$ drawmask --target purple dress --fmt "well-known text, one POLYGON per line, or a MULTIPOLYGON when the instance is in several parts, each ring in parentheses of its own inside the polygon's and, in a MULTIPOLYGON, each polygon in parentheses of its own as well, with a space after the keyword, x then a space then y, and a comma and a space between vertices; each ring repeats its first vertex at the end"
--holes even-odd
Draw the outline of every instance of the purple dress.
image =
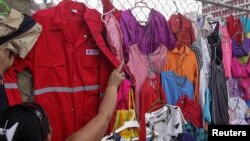
POLYGON ((136 19, 133 14, 131 10, 127 10, 121 13, 120 24, 123 37, 124 41, 124 56, 127 60, 130 51, 129 49, 131 45, 137 44, 141 52, 145 54, 149 54, 152 53, 162 44, 167 47, 167 48, 172 49, 176 47, 176 42, 171 32, 166 20, 162 14, 157 11, 153 9, 150 12, 146 25, 141 25, 136 19))

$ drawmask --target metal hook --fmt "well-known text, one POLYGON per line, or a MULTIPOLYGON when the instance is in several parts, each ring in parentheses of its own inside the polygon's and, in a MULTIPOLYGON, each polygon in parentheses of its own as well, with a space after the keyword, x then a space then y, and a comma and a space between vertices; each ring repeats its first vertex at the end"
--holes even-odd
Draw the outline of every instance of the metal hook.
POLYGON ((179 10, 175 1, 173 1, 174 4, 176 9, 175 13, 178 13, 179 11, 179 10))

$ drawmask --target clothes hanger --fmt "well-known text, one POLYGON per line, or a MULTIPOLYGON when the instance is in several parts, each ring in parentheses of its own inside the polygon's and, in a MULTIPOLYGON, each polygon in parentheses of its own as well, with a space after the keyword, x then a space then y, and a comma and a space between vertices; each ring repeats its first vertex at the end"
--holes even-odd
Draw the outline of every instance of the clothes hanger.
POLYGON ((4 7, 3 13, 1 10, 0 15, 1 16, 7 16, 9 14, 10 10, 9 6, 6 4, 4 0, 0 0, 0 6, 3 7, 4 7))
POLYGON ((144 0, 140 0, 140 1, 135 2, 134 7, 131 8, 131 10, 135 9, 136 8, 147 8, 151 10, 151 9, 148 5, 144 0))
POLYGON ((216 21, 214 18, 213 14, 212 16, 212 12, 211 7, 209 11, 209 12, 206 16, 207 21, 211 23, 216 21))
MULTIPOLYGON (((123 126, 122 126, 114 131, 116 132, 114 133, 118 133, 126 129, 131 128, 138 128, 140 127, 138 122, 135 117, 136 117, 135 109, 131 109, 129 107, 129 114, 131 111, 132 115, 132 116, 130 120, 129 121, 125 121, 123 126)), ((134 102, 133 100, 129 99, 129 105, 130 107, 130 102, 132 102, 132 104, 133 108, 135 107, 134 102)), ((131 92, 131 98, 134 99, 133 90, 131 90, 132 94, 131 92)))
POLYGON ((103 137, 101 141, 105 141, 113 136, 114 136, 115 133, 118 133, 126 129, 133 128, 139 128, 140 126, 138 121, 137 120, 133 120, 135 119, 135 115, 136 115, 134 110, 131 110, 129 111, 133 113, 132 119, 131 117, 131 120, 127 121, 125 121, 123 125, 119 128, 114 131, 114 133, 109 134, 111 135, 105 136, 104 139, 103 137))
POLYGON ((114 8, 107 12, 102 14, 101 16, 101 20, 105 23, 106 23, 105 19, 104 19, 106 15, 108 15, 116 11, 117 10, 119 9, 117 8, 122 6, 123 5, 119 5, 115 7, 114 8))
POLYGON ((114 8, 107 12, 102 14, 101 16, 101 20, 105 23, 106 23, 105 19, 104 19, 106 15, 107 15, 116 11, 117 9, 115 6, 114 8))
POLYGON ((147 112, 152 112, 157 109, 162 107, 166 104, 160 97, 159 88, 157 91, 158 95, 158 99, 152 104, 150 110, 147 112))
POLYGON ((174 5, 176 10, 175 10, 174 14, 178 14, 179 12, 179 10, 175 1, 176 0, 173 0, 174 5))
MULTIPOLYGON (((145 8, 149 10, 150 11, 153 9, 149 7, 147 3, 143 0, 139 0, 141 1, 137 1, 134 5, 135 6, 130 9, 132 11, 136 8, 140 8, 140 12, 141 11, 144 13, 142 9, 145 8)), ((138 22, 142 23, 146 23, 149 21, 147 20, 148 21, 138 20, 138 21, 138 22)))
POLYGON ((116 134, 121 132, 122 131, 126 129, 133 128, 138 128, 140 127, 139 123, 136 119, 135 107, 134 98, 133 90, 131 89, 129 94, 128 109, 128 113, 131 114, 132 114, 132 116, 130 120, 126 121, 125 121, 123 125, 117 129, 112 133, 110 135, 106 136, 102 139, 102 141, 106 141, 108 139, 112 137, 116 134), (131 109, 130 110, 130 106, 131 104, 133 108, 131 109))
POLYGON ((153 85, 155 86, 152 86, 156 89, 157 89, 158 98, 155 102, 154 101, 150 107, 149 111, 147 112, 153 112, 154 110, 164 106, 166 104, 164 100, 163 101, 160 95, 160 90, 157 86, 157 83, 159 83, 157 80, 153 79, 152 82, 153 80, 153 85))
POLYGON ((216 60, 218 60, 221 65, 222 63, 222 61, 218 58, 217 54, 216 54, 219 43, 214 44, 213 46, 215 49, 215 56, 212 62, 212 65, 214 65, 216 60))

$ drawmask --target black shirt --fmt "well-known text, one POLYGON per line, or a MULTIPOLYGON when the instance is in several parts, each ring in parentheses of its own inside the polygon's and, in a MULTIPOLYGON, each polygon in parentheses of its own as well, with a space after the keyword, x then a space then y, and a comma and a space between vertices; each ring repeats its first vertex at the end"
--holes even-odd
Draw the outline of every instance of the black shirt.
POLYGON ((7 109, 9 105, 8 100, 6 94, 4 85, 0 85, 0 114, 5 110, 7 109))

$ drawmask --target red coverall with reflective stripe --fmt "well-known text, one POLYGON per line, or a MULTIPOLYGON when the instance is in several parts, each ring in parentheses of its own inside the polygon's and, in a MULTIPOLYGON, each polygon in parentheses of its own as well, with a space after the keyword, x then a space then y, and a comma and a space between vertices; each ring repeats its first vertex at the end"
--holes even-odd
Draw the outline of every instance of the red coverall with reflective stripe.
POLYGON ((14 66, 5 74, 5 83, 8 99, 11 105, 16 104, 21 102, 21 97, 16 85, 17 81, 16 77, 16 73, 21 71, 26 67, 32 71, 34 78, 34 96, 35 102, 40 103, 47 113, 52 127, 52 141, 63 141, 74 132, 81 128, 95 116, 97 112, 101 98, 100 99, 100 94, 104 92, 110 72, 112 71, 114 66, 118 66, 119 62, 114 54, 108 48, 102 35, 103 25, 100 14, 95 10, 89 9, 81 3, 78 3, 70 1, 62 1, 58 6, 37 12, 34 16, 35 20, 42 25, 43 30, 36 44, 29 54, 25 59, 16 59, 14 66), (73 9, 78 12, 72 12, 73 9))

